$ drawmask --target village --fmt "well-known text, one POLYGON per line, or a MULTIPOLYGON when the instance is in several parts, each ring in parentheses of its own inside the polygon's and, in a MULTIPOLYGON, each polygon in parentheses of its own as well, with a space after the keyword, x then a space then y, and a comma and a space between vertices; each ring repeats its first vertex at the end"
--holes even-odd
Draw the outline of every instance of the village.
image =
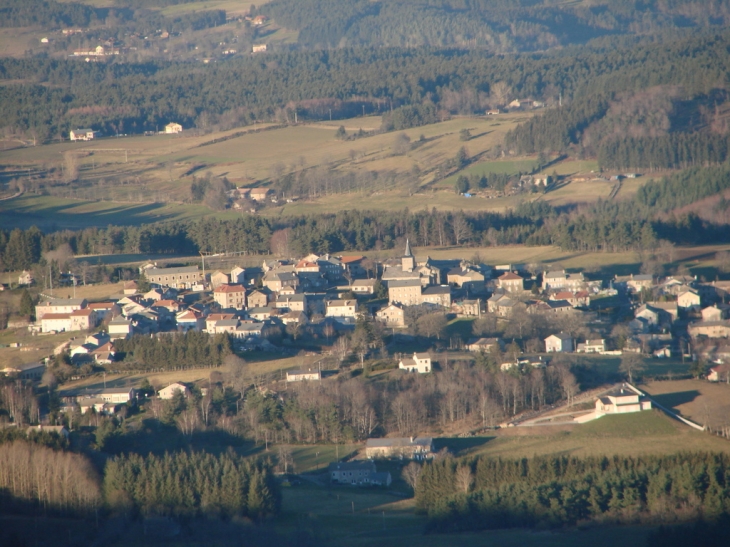
MULTIPOLYGON (((519 376, 550 366, 556 356, 572 354, 623 356, 658 360, 675 358, 707 364, 699 374, 711 381, 728 381, 730 354, 730 326, 728 301, 729 281, 703 283, 690 276, 675 276, 659 279, 651 275, 616 276, 607 280, 557 269, 541 271, 521 264, 490 265, 464 260, 417 259, 407 240, 402 256, 378 262, 361 255, 337 256, 311 254, 298 260, 267 259, 257 268, 206 271, 197 265, 164 268, 150 262, 139 265, 139 279, 126 282, 119 298, 93 302, 78 298, 45 298, 35 306, 35 322, 27 327, 35 337, 67 332, 69 340, 57 348, 77 370, 76 378, 117 368, 119 342, 140 335, 155 337, 196 332, 228 336, 235 351, 245 358, 247 351, 270 352, 272 356, 296 353, 299 344, 322 355, 316 368, 286 370, 286 382, 319 381, 344 366, 349 355, 357 365, 377 356, 390 355, 399 369, 415 374, 438 374, 443 367, 444 351, 474 355, 497 370, 519 376), (464 320, 471 330, 445 340, 449 320, 464 320), (355 328, 366 321, 375 328, 377 334, 362 342, 355 340, 355 328), (319 352, 312 350, 312 341, 320 341, 319 352), (389 347, 384 351, 384 336, 390 336, 389 347)), ((62 412, 76 409, 114 415, 120 404, 135 403, 136 389, 125 387, 62 390, 62 412)), ((6 367, 3 374, 37 382, 42 379, 48 360, 6 367)), ((158 393, 161 398, 172 398, 174 389, 190 390, 184 383, 172 382, 158 393)), ((19 283, 32 284, 31 273, 23 271, 19 283)), ((624 370, 630 383, 642 368, 624 370)))

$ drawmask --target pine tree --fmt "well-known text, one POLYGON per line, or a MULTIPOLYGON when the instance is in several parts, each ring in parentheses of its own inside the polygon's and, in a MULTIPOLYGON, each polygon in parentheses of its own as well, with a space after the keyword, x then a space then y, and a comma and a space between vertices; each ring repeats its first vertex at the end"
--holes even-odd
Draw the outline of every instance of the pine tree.
POLYGON ((19 311, 21 315, 25 315, 30 316, 33 321, 35 318, 35 305, 34 301, 32 297, 27 289, 23 289, 21 294, 20 305, 19 311))

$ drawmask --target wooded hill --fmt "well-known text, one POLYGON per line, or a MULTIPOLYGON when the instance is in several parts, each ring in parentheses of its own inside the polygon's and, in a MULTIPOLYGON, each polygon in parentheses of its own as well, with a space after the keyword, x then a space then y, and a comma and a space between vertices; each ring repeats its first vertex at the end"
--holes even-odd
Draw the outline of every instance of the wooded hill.
POLYGON ((634 94, 657 85, 682 86, 682 99, 711 94, 730 69, 728 50, 730 31, 719 33, 615 48, 604 52, 588 48, 572 49, 552 54, 495 56, 482 51, 386 48, 272 54, 208 65, 160 62, 141 63, 80 63, 73 60, 23 59, 0 59, 0 116, 7 131, 35 135, 40 141, 62 135, 74 127, 92 127, 109 134, 154 130, 173 120, 197 128, 228 127, 275 119, 293 121, 295 110, 300 121, 327 117, 344 117, 366 106, 367 112, 384 112, 402 105, 432 104, 445 113, 482 113, 489 104, 503 105, 513 98, 540 99, 556 105, 561 99, 567 109, 553 110, 516 132, 508 144, 519 153, 566 147, 577 142, 585 127, 605 116, 618 92, 634 94))
POLYGON ((698 0, 682 0, 671 2, 647 1, 622 1, 551 3, 533 0, 381 0, 374 2, 367 0, 275 0, 254 11, 270 16, 282 26, 299 31, 298 43, 301 47, 323 48, 354 46, 419 47, 423 46, 481 48, 496 52, 533 51, 585 42, 608 35, 625 34, 631 35, 649 33, 667 29, 694 28, 727 24, 730 11, 720 2, 702 2, 698 0))

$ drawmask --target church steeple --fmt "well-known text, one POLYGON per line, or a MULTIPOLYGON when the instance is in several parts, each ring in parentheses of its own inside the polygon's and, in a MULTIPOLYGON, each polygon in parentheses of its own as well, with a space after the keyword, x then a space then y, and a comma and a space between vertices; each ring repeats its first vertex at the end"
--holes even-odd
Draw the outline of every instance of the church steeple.
POLYGON ((401 268, 403 272, 412 272, 416 267, 416 263, 415 258, 412 253, 410 245, 408 238, 406 242, 405 255, 401 259, 401 268))

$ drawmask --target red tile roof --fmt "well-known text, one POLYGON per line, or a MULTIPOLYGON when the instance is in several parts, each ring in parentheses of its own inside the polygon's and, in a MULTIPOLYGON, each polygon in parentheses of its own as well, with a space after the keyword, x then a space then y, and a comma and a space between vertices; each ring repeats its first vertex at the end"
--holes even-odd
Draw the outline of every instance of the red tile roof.
POLYGON ((216 293, 228 293, 245 292, 245 288, 240 285, 231 285, 225 284, 217 287, 214 291, 216 293))

